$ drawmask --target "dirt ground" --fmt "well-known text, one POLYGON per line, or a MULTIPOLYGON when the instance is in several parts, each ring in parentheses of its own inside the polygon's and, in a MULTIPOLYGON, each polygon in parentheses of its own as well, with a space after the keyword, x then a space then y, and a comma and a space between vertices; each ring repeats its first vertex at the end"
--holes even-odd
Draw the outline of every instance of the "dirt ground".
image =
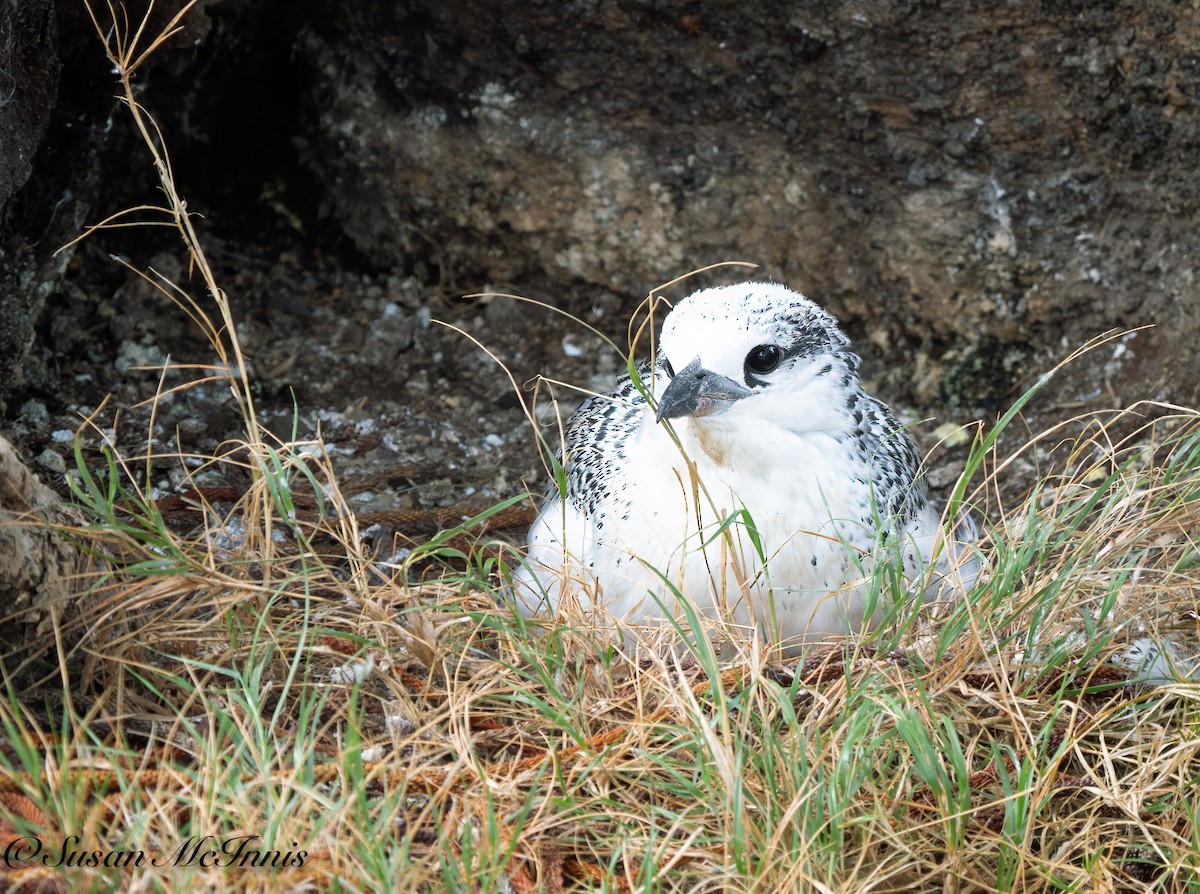
MULTIPOLYGON (((348 488, 361 479, 373 482, 350 501, 364 512, 461 505, 480 507, 524 491, 541 492, 546 480, 534 431, 520 403, 536 404, 543 439, 557 443, 556 412, 570 413, 582 398, 582 391, 605 391, 625 367, 624 355, 587 327, 603 331, 625 351, 629 313, 641 296, 619 296, 587 290, 565 297, 578 319, 509 297, 468 297, 444 285, 356 268, 350 258, 280 234, 256 246, 213 236, 208 250, 234 306, 240 342, 248 358, 259 417, 276 438, 306 440, 321 436, 348 488), (574 386, 535 384, 539 375, 574 386)), ((229 467, 207 468, 199 457, 222 454, 245 435, 229 387, 214 380, 179 390, 184 381, 203 379, 205 371, 187 365, 215 363, 216 357, 196 326, 159 291, 103 253, 104 234, 79 248, 63 293, 55 298, 27 367, 25 384, 8 400, 8 431, 45 480, 62 490, 65 472, 74 466, 73 438, 85 419, 83 442, 93 463, 103 438, 112 438, 141 480, 147 443, 156 457, 150 479, 158 496, 192 484, 229 486, 229 467)), ((1024 424, 1011 429, 1001 453, 1017 448, 1027 436, 1065 418, 1099 412, 1116 404, 1105 382, 1078 375, 1069 367, 1031 405, 1024 424)), ((949 425, 995 420, 997 411, 932 417, 901 404, 898 409, 929 453, 931 489, 944 495, 956 480, 968 447, 961 437, 938 443, 949 425)), ((1006 489, 1014 498, 1025 490, 1047 455, 1043 450, 1009 468, 1006 489)), ((146 267, 180 283, 189 283, 180 255, 168 245, 148 259, 146 267)), ((887 399, 886 376, 866 346, 866 378, 887 399)), ((1136 349, 1136 336, 1127 336, 1099 349, 1119 355, 1136 349)))

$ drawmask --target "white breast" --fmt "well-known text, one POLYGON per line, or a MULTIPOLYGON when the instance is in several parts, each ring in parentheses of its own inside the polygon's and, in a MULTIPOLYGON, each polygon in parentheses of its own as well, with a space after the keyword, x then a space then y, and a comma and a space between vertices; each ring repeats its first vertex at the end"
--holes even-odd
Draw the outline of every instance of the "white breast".
MULTIPOLYGON (((624 622, 645 625, 676 611, 674 590, 688 597, 702 613, 746 627, 757 626, 773 641, 796 645, 830 634, 844 634, 862 627, 865 586, 877 537, 868 468, 837 436, 821 431, 794 434, 767 422, 682 419, 675 423, 679 446, 647 411, 628 458, 627 487, 636 499, 618 501, 590 519, 567 502, 554 501, 542 511, 530 532, 529 568, 516 575, 518 595, 530 610, 542 603, 557 611, 564 599, 577 599, 584 611, 599 606, 624 622)), ((940 527, 932 509, 908 527, 920 555, 928 556, 940 527)), ((915 573, 921 564, 918 555, 909 571, 915 573)))

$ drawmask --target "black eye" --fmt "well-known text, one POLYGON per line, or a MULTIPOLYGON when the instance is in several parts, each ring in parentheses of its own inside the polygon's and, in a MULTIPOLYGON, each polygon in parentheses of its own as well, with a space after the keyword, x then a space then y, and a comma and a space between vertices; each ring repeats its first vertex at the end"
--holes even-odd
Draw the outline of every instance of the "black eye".
POLYGON ((768 373, 777 368, 783 358, 783 351, 777 345, 762 345, 754 348, 748 354, 745 362, 748 370, 762 374, 768 373))

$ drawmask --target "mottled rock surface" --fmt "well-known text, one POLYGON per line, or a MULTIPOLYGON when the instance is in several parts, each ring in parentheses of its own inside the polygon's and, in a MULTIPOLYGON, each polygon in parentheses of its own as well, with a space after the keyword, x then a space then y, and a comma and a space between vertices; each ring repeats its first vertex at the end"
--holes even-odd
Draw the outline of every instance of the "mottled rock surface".
MULTIPOLYGON (((871 386, 915 417, 987 418, 1074 348, 1110 328, 1158 324, 1079 360, 1030 407, 1032 425, 1151 397, 1192 404, 1199 375, 1196 268, 1200 195, 1200 8, 1168 2, 919 5, 901 0, 826 3, 506 2, 377 3, 207 0, 135 80, 140 102, 155 115, 221 286, 229 293, 264 420, 283 436, 324 433, 344 465, 403 469, 402 483, 371 499, 401 504, 508 495, 541 477, 534 438, 502 369, 458 329, 485 344, 522 384, 540 372, 599 391, 625 363, 585 327, 528 304, 462 297, 487 286, 538 299, 577 315, 625 348, 628 317, 651 287, 718 260, 743 259, 831 308, 857 341, 871 386)), ((118 103, 113 70, 81 5, 57 5, 57 31, 30 18, 43 4, 21 3, 22 40, 50 40, 42 64, 62 63, 58 94, 28 178, 0 216, 0 299, 36 321, 36 340, 17 377, 0 377, 1 429, 60 488, 74 429, 105 399, 122 420, 112 437, 133 454, 151 437, 157 452, 213 451, 243 429, 223 387, 207 385, 163 397, 151 431, 148 407, 163 363, 213 363, 213 353, 186 315, 113 256, 169 277, 209 304, 176 240, 166 229, 109 231, 55 256, 85 225, 160 196, 147 155, 118 103)), ((168 489, 189 476, 180 459, 155 467, 151 484, 168 489)), ((667 295, 748 275, 729 271, 696 277, 667 295)))
POLYGON ((58 87, 58 66, 56 40, 56 20, 53 3, 48 0, 0 5, 0 143, 0 208, 4 207, 11 195, 26 182, 32 170, 32 161, 53 110, 58 87))
POLYGON ((343 14, 301 28, 303 55, 315 66, 316 130, 305 138, 304 160, 330 184, 323 204, 364 252, 379 264, 398 265, 431 251, 491 282, 585 283, 633 297, 692 268, 730 257, 757 261, 765 272, 811 294, 871 335, 882 358, 903 370, 892 384, 912 400, 968 405, 1003 396, 1020 373, 1109 328, 1159 324, 1123 356, 1149 361, 1128 399, 1147 396, 1144 379, 1174 378, 1155 393, 1164 397, 1197 373, 1196 267, 1200 240, 1194 221, 1200 208, 1200 9, 1169 3, 918 4, 877 2, 723 4, 535 2, 503 5, 479 2, 342 5, 343 14))
MULTIPOLYGON (((33 170, 33 161, 54 110, 58 90, 57 23, 53 0, 30 0, 26 2, 0 4, 0 221, 10 197, 25 184, 33 170)), ((34 326, 43 308, 45 295, 31 279, 31 257, 14 246, 6 249, 3 238, 4 226, 0 223, 0 398, 21 366, 34 334, 34 326)))
POLYGON ((82 555, 71 542, 50 526, 78 524, 78 515, 62 506, 59 497, 42 483, 20 460, 9 442, 0 436, 0 656, 10 674, 20 661, 40 654, 54 645, 53 627, 56 617, 61 624, 77 614, 70 599, 80 586, 75 578, 82 565, 82 555))

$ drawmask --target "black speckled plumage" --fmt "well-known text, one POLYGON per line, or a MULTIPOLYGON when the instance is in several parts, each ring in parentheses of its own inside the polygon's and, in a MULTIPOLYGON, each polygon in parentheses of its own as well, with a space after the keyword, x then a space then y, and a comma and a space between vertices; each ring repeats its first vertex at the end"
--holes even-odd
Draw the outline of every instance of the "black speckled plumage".
MULTIPOLYGON (((576 508, 602 522, 607 516, 628 507, 633 495, 624 491, 622 469, 630 459, 628 446, 639 430, 650 405, 627 373, 607 395, 587 399, 567 420, 558 454, 566 469, 567 498, 576 508)), ((845 448, 858 456, 868 475, 880 514, 892 526, 901 527, 928 505, 918 448, 911 434, 904 428, 887 405, 863 390, 858 371, 860 358, 848 350, 840 350, 836 358, 843 370, 840 384, 847 394, 847 411, 854 423, 845 448)), ((638 375, 645 388, 651 385, 649 362, 638 364, 638 375)), ((546 496, 557 500, 558 490, 551 481, 546 496)), ((660 379, 666 375, 661 356, 657 365, 660 379)), ((821 372, 832 372, 832 363, 821 372)))
MULTIPOLYGON (((625 375, 619 380, 615 389, 605 396, 589 398, 569 418, 565 426, 564 440, 559 450, 559 459, 564 462, 567 474, 567 499, 583 512, 592 515, 605 511, 614 512, 628 505, 630 495, 621 493, 621 469, 630 459, 628 446, 639 430, 649 406, 629 375, 625 375)), ((638 365, 638 375, 646 388, 650 385, 651 364, 644 362, 638 365)), ((548 496, 557 499, 557 491, 552 484, 548 496)))
POLYGON ((833 317, 805 297, 775 284, 754 284, 701 291, 676 305, 664 322, 658 357, 637 369, 643 386, 659 400, 687 386, 686 368, 715 398, 673 403, 672 438, 631 379, 624 375, 610 394, 588 400, 567 420, 560 458, 566 467, 566 500, 552 487, 545 507, 530 532, 530 562, 517 584, 527 605, 556 608, 565 590, 639 625, 659 616, 677 589, 709 615, 728 610, 737 622, 758 624, 768 603, 780 638, 793 642, 861 625, 864 563, 884 540, 907 540, 905 572, 917 578, 930 560, 946 575, 953 565, 961 589, 978 570, 956 544, 945 550, 938 514, 926 495, 917 445, 887 405, 863 390, 857 358, 833 317), (751 552, 741 531, 754 526, 751 552), (663 578, 672 581, 663 598, 663 578))

